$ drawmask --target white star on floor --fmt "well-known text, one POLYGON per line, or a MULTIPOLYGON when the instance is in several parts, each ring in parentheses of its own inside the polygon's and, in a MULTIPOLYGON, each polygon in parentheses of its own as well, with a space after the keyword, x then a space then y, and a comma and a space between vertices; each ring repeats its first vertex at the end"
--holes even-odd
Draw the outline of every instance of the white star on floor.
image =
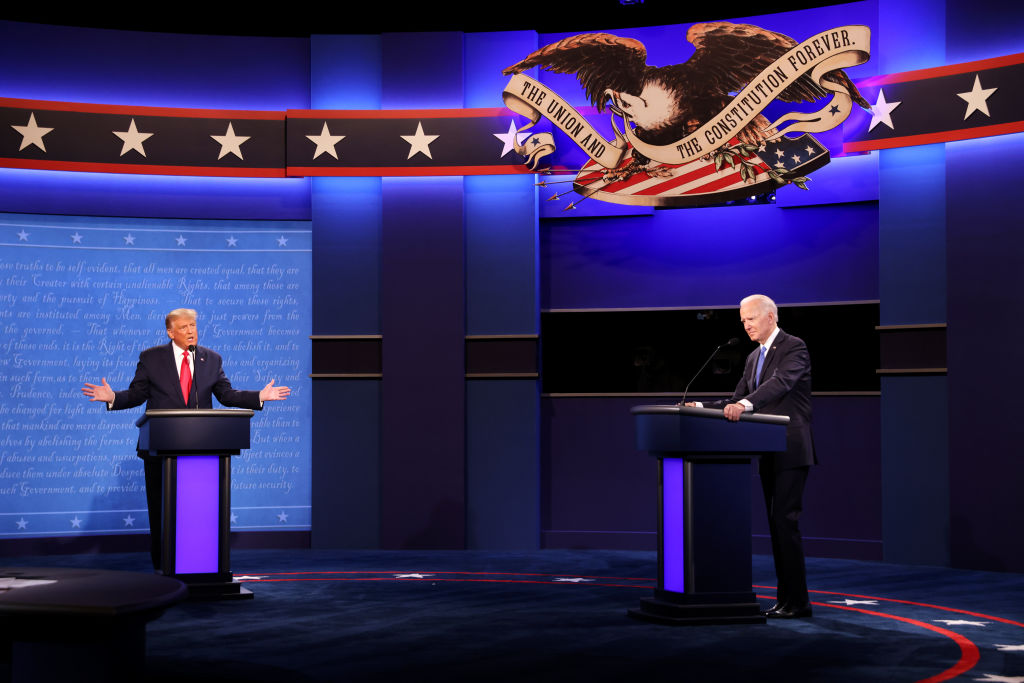
POLYGON ((845 600, 829 601, 832 604, 843 604, 847 606, 856 605, 858 604, 863 605, 872 605, 876 606, 879 604, 877 600, 865 600, 843 599, 845 600))
POLYGON ((30 145, 34 145, 44 152, 46 152, 43 137, 54 129, 37 126, 33 111, 30 115, 27 125, 23 126, 12 125, 11 127, 23 136, 19 147, 19 151, 23 150, 30 145))
POLYGON ((123 519, 126 527, 134 527, 134 524, 135 518, 131 516, 131 514, 124 518, 123 519))
POLYGON ((885 101, 884 91, 880 88, 875 104, 871 105, 872 116, 869 127, 869 131, 873 129, 878 123, 883 123, 894 130, 894 127, 890 116, 891 112, 901 104, 899 101, 890 103, 885 101))
POLYGON ((21 517, 16 523, 16 528, 20 530, 24 530, 28 528, 27 527, 28 521, 21 517))
POLYGON ((288 514, 283 511, 277 515, 279 522, 283 523, 288 521, 288 514))
POLYGON ((27 241, 27 239, 30 234, 30 233, 25 232, 23 228, 17 235, 19 239, 19 241, 27 241))
POLYGON ((991 622, 983 621, 957 620, 933 620, 939 623, 943 623, 949 626, 965 625, 978 626, 985 626, 991 622))
POLYGON ((336 144, 346 137, 341 135, 331 135, 327 122, 324 122, 322 130, 319 135, 307 135, 306 138, 315 143, 316 147, 312 158, 315 159, 325 152, 337 160, 339 158, 335 148, 336 144))
POLYGON ((529 133, 517 133, 516 128, 515 121, 511 119, 507 132, 491 134, 503 143, 503 148, 500 156, 503 157, 510 152, 514 150, 516 145, 522 146, 523 142, 529 137, 529 133))
POLYGON ((187 238, 185 238, 181 235, 179 233, 179 236, 175 239, 177 246, 185 246, 186 242, 187 242, 187 238))
POLYGON ((211 135, 210 137, 216 141, 221 147, 220 151, 217 158, 219 160, 228 154, 235 154, 240 160, 244 160, 240 148, 241 144, 250 139, 251 136, 237 136, 233 130, 233 124, 229 122, 225 135, 211 135))
POLYGON ((71 236, 71 237, 73 244, 81 244, 83 236, 81 235, 76 231, 76 233, 72 235, 71 236))
POLYGON ((987 100, 998 88, 994 88, 982 89, 980 82, 980 77, 976 74, 973 86, 972 91, 956 94, 961 98, 968 103, 967 109, 963 119, 966 120, 973 112, 978 111, 989 117, 990 115, 987 105, 987 100))
POLYGON ((430 143, 437 139, 440 135, 426 135, 423 130, 422 123, 418 122, 415 134, 410 136, 404 135, 400 136, 404 140, 410 144, 410 148, 407 159, 411 159, 416 153, 422 153, 427 157, 433 159, 429 147, 430 143))
POLYGON ((232 525, 237 523, 237 514, 233 512, 232 512, 230 516, 230 524, 233 524, 232 525))
POLYGON ((587 582, 591 582, 594 580, 592 579, 577 577, 568 578, 564 577, 559 577, 552 580, 555 582, 569 582, 574 583, 587 582))
POLYGON ((282 235, 277 240, 278 246, 282 247, 287 245, 288 239, 286 238, 282 235))
POLYGON ((1024 651, 1024 644, 1011 645, 1009 644, 994 644, 998 651, 1024 651))
POLYGON ((130 233, 122 238, 125 240, 125 246, 133 246, 135 242, 135 237, 130 233))
POLYGON ((146 153, 143 147, 143 142, 153 135, 153 133, 143 133, 138 131, 134 119, 132 117, 128 131, 112 131, 113 134, 120 138, 123 142, 122 149, 119 156, 124 156, 129 150, 134 150, 146 158, 146 153))
POLYGON ((1024 683, 1024 676, 1005 676, 990 674, 983 674, 984 678, 975 678, 976 681, 983 681, 991 683, 1024 683))
POLYGON ((413 573, 409 574, 395 574, 393 578, 400 579, 421 579, 434 576, 433 574, 428 574, 413 573))
POLYGON ((235 247, 237 244, 238 239, 230 235, 230 237, 226 239, 227 245, 229 247, 235 247))
POLYGON ((78 518, 77 513, 74 518, 68 521, 70 521, 71 522, 72 528, 81 528, 81 524, 82 520, 78 518))

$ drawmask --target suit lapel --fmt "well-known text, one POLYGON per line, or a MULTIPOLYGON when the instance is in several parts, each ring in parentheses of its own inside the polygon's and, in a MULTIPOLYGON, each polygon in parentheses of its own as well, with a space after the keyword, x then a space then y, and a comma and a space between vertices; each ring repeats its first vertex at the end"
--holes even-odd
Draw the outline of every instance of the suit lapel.
POLYGON ((779 351, 786 338, 786 334, 780 330, 772 345, 767 352, 764 365, 762 369, 761 380, 763 381, 769 376, 769 372, 774 370, 776 364, 775 360, 779 355, 779 351))

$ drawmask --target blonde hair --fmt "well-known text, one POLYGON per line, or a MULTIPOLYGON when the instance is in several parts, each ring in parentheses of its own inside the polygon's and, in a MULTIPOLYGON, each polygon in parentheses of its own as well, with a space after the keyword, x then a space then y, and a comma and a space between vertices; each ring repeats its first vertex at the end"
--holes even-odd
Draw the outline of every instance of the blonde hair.
POLYGON ((165 319, 165 326, 167 330, 171 329, 173 320, 183 318, 194 321, 197 319, 197 313, 195 309, 177 308, 168 313, 165 319))

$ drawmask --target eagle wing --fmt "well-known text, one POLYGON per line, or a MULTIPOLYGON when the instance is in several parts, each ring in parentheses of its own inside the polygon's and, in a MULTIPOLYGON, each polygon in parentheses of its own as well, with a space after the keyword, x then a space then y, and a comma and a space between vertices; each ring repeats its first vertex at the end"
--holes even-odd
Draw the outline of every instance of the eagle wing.
MULTIPOLYGON (((788 36, 751 25, 725 22, 710 22, 693 25, 687 32, 687 38, 697 49, 685 66, 705 79, 706 86, 722 94, 739 91, 757 75, 798 43, 788 36)), ((810 102, 828 96, 828 92, 805 74, 797 79, 780 94, 777 99, 787 102, 810 102)), ((848 76, 840 69, 826 73, 824 78, 842 85, 850 92, 856 102, 863 107, 870 108, 848 76)))
POLYGON ((594 33, 572 36, 537 50, 519 62, 503 70, 504 75, 517 74, 538 65, 547 70, 559 73, 575 73, 589 100, 602 111, 605 100, 604 92, 608 89, 638 94, 643 84, 646 67, 646 48, 640 41, 604 33, 594 33))

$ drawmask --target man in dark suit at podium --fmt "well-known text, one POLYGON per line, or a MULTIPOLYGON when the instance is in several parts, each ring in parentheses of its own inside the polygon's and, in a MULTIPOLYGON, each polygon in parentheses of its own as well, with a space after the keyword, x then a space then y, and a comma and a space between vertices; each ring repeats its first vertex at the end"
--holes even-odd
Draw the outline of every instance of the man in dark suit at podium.
POLYGON ((759 345, 747 358, 743 375, 732 397, 727 400, 704 403, 704 407, 721 407, 729 420, 738 421, 741 414, 751 411, 789 416, 790 420, 787 430, 787 448, 785 452, 760 458, 759 471, 768 517, 777 581, 777 603, 765 613, 769 618, 795 618, 811 616, 812 612, 807 589, 804 556, 798 521, 802 510, 803 493, 810 466, 817 463, 811 428, 811 365, 806 345, 802 340, 784 332, 778 326, 777 305, 767 296, 756 294, 742 299, 740 306, 741 321, 750 339, 759 345))
MULTIPOLYGON (((141 352, 134 378, 127 390, 114 392, 103 377, 100 386, 86 383, 81 392, 92 400, 106 402, 108 410, 128 409, 145 403, 147 409, 211 408, 214 395, 223 406, 260 410, 265 401, 284 400, 290 393, 290 387, 274 386, 273 379, 261 391, 242 391, 234 389, 223 371, 221 356, 212 350, 197 346, 197 314, 195 310, 182 308, 171 311, 165 318, 166 332, 171 341, 167 344, 150 348, 141 352)), ((151 551, 154 567, 159 568, 161 557, 162 464, 159 458, 152 458, 140 451, 139 455, 144 462, 151 541, 151 551)))

